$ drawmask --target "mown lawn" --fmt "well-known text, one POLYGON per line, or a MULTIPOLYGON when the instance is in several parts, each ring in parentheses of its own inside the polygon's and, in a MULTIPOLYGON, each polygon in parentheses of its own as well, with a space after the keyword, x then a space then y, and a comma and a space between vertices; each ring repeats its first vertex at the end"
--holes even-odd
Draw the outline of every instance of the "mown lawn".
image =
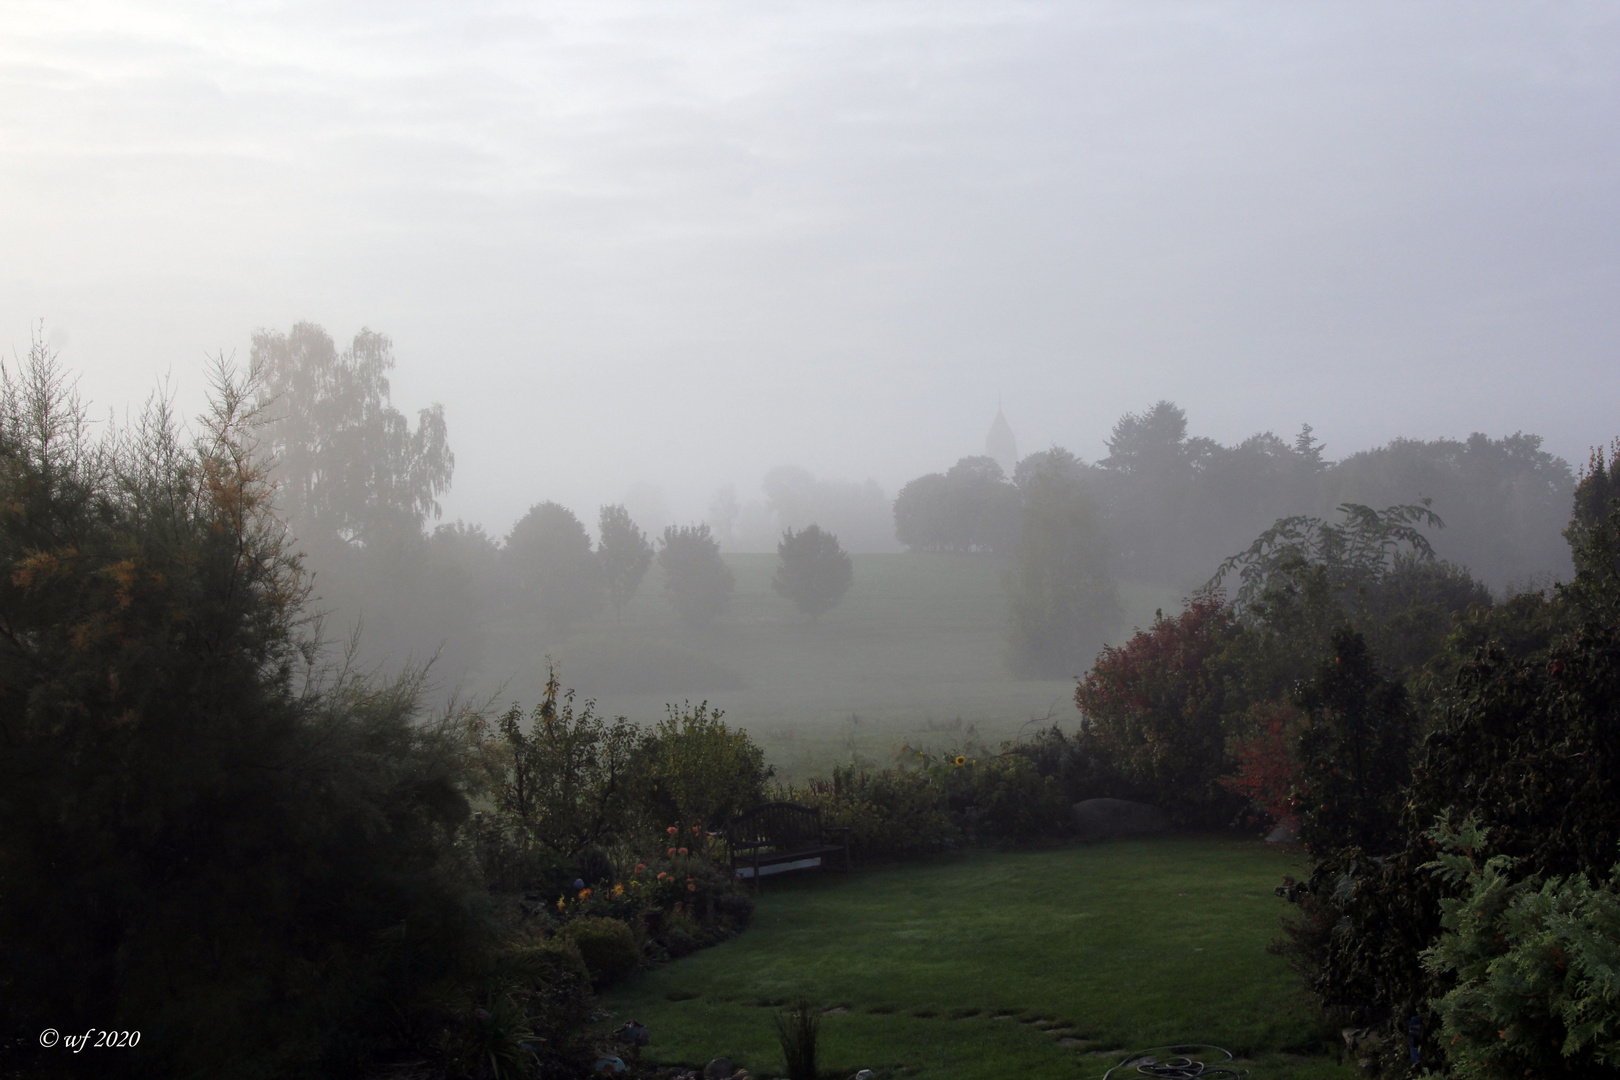
POLYGON ((1331 1058, 1303 1056, 1322 1036, 1284 962, 1264 952, 1284 907, 1271 890, 1282 874, 1301 870, 1297 856, 1256 843, 1217 838, 1166 838, 1027 853, 977 853, 937 862, 860 872, 847 881, 835 873, 767 883, 752 927, 736 940, 640 975, 606 999, 616 1017, 641 1019, 653 1032, 650 1060, 698 1065, 721 1053, 765 1076, 783 1068, 771 1021, 778 1004, 803 995, 821 1008, 849 1010, 823 1017, 822 1054, 826 1076, 847 1077, 863 1066, 891 1076, 955 1078, 1098 1077, 1126 1051, 1173 1043, 1212 1043, 1245 1057, 1254 1077, 1349 1077, 1331 1058))

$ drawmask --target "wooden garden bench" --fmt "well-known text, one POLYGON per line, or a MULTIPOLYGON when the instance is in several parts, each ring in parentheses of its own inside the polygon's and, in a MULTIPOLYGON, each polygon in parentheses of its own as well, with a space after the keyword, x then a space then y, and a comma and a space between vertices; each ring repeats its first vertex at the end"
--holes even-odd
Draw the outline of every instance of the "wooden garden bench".
POLYGON ((827 858, 840 855, 843 870, 848 873, 851 868, 849 829, 845 827, 823 827, 820 809, 786 802, 767 802, 732 819, 726 830, 732 875, 751 878, 756 890, 762 873, 820 866, 825 867, 827 858))

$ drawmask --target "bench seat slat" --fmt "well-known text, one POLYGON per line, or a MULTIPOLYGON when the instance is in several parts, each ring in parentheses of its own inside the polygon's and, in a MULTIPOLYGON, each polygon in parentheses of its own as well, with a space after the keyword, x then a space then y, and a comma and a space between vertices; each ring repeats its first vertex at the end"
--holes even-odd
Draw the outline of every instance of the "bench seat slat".
POLYGON ((756 890, 761 869, 777 865, 815 860, 825 868, 827 855, 842 855, 844 872, 850 871, 849 829, 845 827, 826 828, 822 826, 820 808, 778 802, 763 804, 731 820, 726 831, 733 875, 742 867, 752 868, 756 890))

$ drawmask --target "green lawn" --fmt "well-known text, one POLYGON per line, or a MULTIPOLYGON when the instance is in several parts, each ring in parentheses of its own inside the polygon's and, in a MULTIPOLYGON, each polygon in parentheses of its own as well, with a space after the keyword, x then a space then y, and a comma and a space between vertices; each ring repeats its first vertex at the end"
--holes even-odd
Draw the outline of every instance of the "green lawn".
MULTIPOLYGON (((564 684, 597 699, 602 709, 647 724, 662 718, 666 702, 707 698, 758 739, 783 778, 797 779, 856 754, 882 764, 899 742, 947 745, 971 724, 992 745, 1040 717, 1074 726, 1073 680, 1016 680, 1005 667, 1006 611, 1001 562, 982 557, 900 554, 854 556, 854 587, 837 608, 812 624, 769 589, 775 555, 727 555, 738 583, 734 604, 718 626, 699 632, 680 624, 663 594, 660 572, 655 566, 618 624, 608 614, 564 637, 525 623, 495 626, 477 689, 530 704, 540 695, 547 654, 559 660, 564 684)), ((1172 589, 1122 586, 1126 618, 1114 638, 1151 621, 1155 608, 1176 608, 1180 595, 1172 589)))
POLYGON ((1301 871, 1298 857, 1257 843, 1213 838, 1170 838, 1025 853, 977 853, 937 862, 840 875, 808 875, 797 881, 767 881, 753 927, 736 940, 640 975, 606 999, 616 1017, 641 1019, 653 1031, 650 1060, 698 1065, 721 1053, 765 1076, 783 1067, 771 1023, 776 1004, 803 995, 822 1008, 849 1010, 823 1018, 822 1056, 826 1076, 846 1077, 864 1066, 892 1076, 970 1079, 1099 1077, 1123 1051, 1173 1043, 1215 1043, 1249 1059, 1253 1077, 1350 1077, 1329 1059, 1296 1056, 1321 1036, 1284 962, 1264 952, 1283 909, 1271 890, 1283 873, 1301 871))

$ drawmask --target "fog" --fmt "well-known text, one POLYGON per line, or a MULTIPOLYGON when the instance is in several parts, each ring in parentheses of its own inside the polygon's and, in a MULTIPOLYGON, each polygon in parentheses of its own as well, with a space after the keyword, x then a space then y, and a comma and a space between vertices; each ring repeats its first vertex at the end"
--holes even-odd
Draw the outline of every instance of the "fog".
POLYGON ((643 503, 670 520, 699 521, 728 484, 745 511, 771 468, 794 465, 827 482, 878 485, 890 499, 904 482, 978 451, 999 402, 1026 452, 1057 443, 1095 461, 1118 417, 1169 397, 1187 410, 1192 429, 1225 443, 1310 422, 1334 459, 1402 437, 1535 434, 1571 463, 1614 434, 1617 259, 1616 83, 1620 30, 1612 5, 1292 4, 266 4, 262 5, 8 3, 0 16, 0 344, 24 353, 37 320, 101 408, 137 403, 167 375, 185 413, 201 402, 205 354, 245 356, 251 331, 313 320, 343 342, 364 325, 394 338, 393 402, 406 412, 442 402, 457 463, 444 512, 503 533, 534 501, 643 503))

